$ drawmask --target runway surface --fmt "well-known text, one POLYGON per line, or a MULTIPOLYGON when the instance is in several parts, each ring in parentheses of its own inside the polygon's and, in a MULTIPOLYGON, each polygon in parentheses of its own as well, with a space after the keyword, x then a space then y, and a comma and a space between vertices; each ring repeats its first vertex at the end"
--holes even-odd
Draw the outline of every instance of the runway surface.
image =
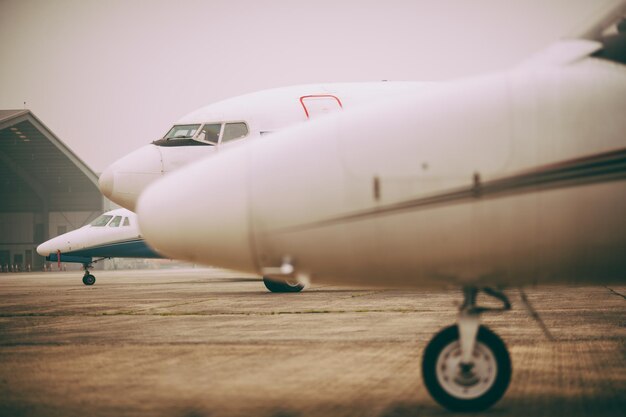
MULTIPOLYGON (((454 290, 428 291, 359 290, 315 285, 299 294, 274 294, 267 292, 260 280, 225 270, 187 270, 163 271, 96 271, 97 281, 93 288, 82 285, 80 272, 54 273, 0 274, 0 416, 256 416, 281 417, 312 416, 449 416, 428 395, 421 379, 420 362, 423 349, 436 331, 454 322, 461 292, 454 290)), ((485 414, 495 416, 624 416, 626 408, 626 287, 574 287, 553 286, 526 289, 529 298, 557 340, 550 343, 525 309, 516 290, 508 291, 514 307, 509 313, 484 315, 482 321, 498 333, 509 346, 513 363, 513 379, 506 396, 485 414)))

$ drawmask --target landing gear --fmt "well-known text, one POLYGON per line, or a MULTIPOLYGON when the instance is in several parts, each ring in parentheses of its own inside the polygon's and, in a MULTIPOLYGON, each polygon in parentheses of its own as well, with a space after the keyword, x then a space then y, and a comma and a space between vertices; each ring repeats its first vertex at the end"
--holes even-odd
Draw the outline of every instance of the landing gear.
POLYGON ((88 273, 86 273, 83 277, 83 283, 86 285, 90 286, 94 284, 96 280, 94 276, 88 273))
POLYGON ((494 333, 486 327, 479 325, 479 314, 486 311, 504 311, 510 309, 510 304, 504 293, 488 288, 482 289, 485 293, 502 301, 504 307, 495 309, 476 306, 477 288, 472 287, 464 289, 464 302, 461 308, 458 324, 445 328, 430 341, 424 353, 422 365, 423 380, 429 392, 438 403, 452 411, 474 412, 487 409, 502 397, 509 385, 512 371, 510 356, 504 342, 494 333))
POLYGON ((91 275, 89 271, 89 269, 91 266, 91 264, 83 264, 84 271, 84 275, 82 280, 85 285, 90 286, 94 284, 96 280, 95 276, 91 275))
POLYGON ((300 292, 304 287, 304 285, 296 281, 283 280, 279 280, 273 279, 267 277, 263 277, 263 281, 265 286, 270 292, 279 293, 289 293, 300 292))

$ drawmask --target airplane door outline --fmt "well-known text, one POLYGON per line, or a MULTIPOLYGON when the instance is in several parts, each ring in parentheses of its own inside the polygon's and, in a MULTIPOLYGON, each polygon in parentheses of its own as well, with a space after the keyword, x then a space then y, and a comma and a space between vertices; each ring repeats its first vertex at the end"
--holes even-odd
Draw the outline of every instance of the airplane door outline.
POLYGON ((310 104, 314 100, 320 102, 318 101, 323 101, 333 107, 337 104, 339 110, 343 110, 343 105, 341 101, 337 96, 329 94, 315 94, 313 95, 309 95, 301 96, 299 100, 304 110, 307 119, 310 119, 312 115, 321 114, 326 113, 326 111, 313 111, 316 109, 310 105, 308 109, 305 100, 308 100, 310 104))

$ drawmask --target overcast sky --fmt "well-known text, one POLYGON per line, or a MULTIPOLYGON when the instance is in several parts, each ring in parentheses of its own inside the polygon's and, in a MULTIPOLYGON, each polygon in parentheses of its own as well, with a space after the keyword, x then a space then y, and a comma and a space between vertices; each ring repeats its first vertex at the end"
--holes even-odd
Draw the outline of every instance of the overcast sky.
POLYGON ((201 106, 247 92, 301 83, 394 80, 442 80, 507 68, 573 30, 602 0, 457 0, 376 0, 192 1, 0 0, 0 109, 29 108, 97 173, 116 159, 164 134, 173 121, 201 106))

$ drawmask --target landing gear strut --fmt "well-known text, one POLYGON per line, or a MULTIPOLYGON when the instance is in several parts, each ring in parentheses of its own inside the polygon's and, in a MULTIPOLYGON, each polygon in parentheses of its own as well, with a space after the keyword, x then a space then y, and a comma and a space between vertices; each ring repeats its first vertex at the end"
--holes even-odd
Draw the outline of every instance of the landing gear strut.
POLYGON ((89 264, 83 264, 84 274, 82 280, 85 285, 90 286, 94 284, 96 280, 95 276, 90 274, 89 269, 93 265, 89 264))
POLYGON ((502 397, 509 385, 512 371, 510 356, 504 342, 493 332, 479 323, 479 314, 488 311, 505 311, 510 309, 510 303, 504 294, 490 288, 482 288, 484 293, 500 300, 504 305, 500 308, 489 308, 476 306, 476 299, 479 289, 475 287, 464 288, 464 301, 460 309, 458 323, 444 329, 432 338, 425 350, 422 365, 423 380, 429 392, 438 403, 453 411, 475 412, 487 409, 502 397))

